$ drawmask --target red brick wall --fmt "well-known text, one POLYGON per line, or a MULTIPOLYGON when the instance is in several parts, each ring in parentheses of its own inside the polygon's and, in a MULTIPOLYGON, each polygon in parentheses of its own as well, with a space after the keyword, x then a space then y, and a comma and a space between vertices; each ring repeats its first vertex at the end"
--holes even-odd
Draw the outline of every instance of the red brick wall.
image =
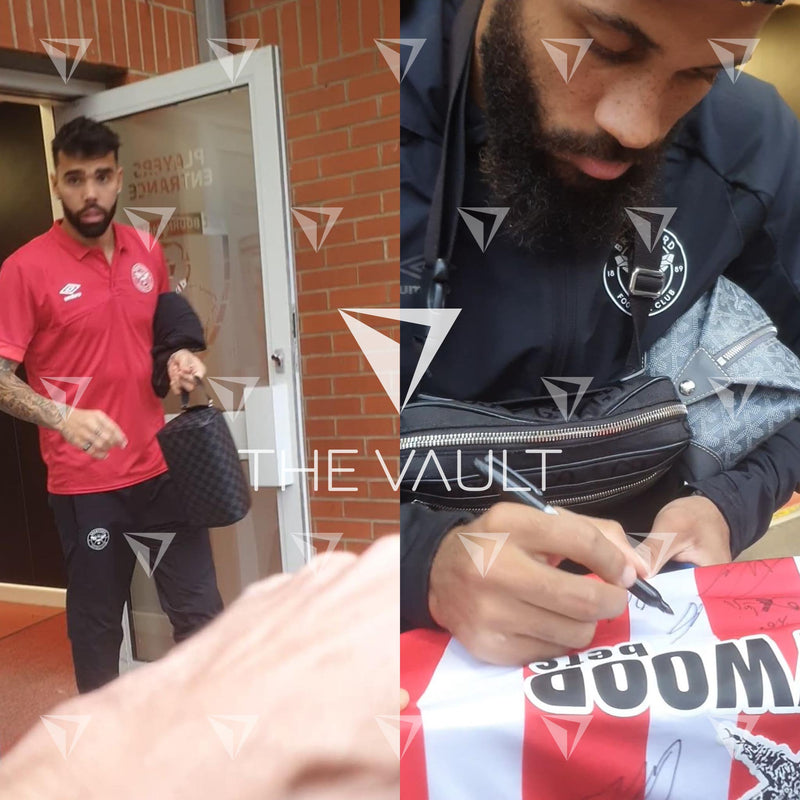
MULTIPOLYGON (((393 306, 399 305, 399 95, 397 82, 373 40, 399 37, 399 0, 227 0, 228 38, 257 39, 263 44, 280 44, 282 54, 293 207, 342 207, 338 221, 317 253, 295 221, 295 249, 298 280, 302 364, 308 456, 320 450, 320 491, 312 492, 311 511, 315 533, 342 533, 345 548, 358 550, 378 535, 397 530, 398 504, 374 451, 379 448, 393 478, 398 474, 397 414, 341 317, 339 308, 393 306), (359 453, 342 456, 339 465, 357 472, 334 474, 334 486, 357 486, 358 492, 327 492, 327 450, 354 449, 359 453)), ((390 323, 380 329, 396 335, 396 327, 390 323)))
POLYGON ((0 46, 33 53, 46 54, 40 40, 44 38, 89 38, 93 40, 84 58, 87 63, 112 65, 129 69, 129 80, 178 69, 196 64, 198 60, 193 0, 0 0, 0 46))

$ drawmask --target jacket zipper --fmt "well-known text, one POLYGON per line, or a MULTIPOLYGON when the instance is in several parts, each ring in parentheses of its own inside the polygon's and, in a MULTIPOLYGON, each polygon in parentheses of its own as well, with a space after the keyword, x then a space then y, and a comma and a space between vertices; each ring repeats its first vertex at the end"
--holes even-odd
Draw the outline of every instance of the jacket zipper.
POLYGON ((760 343, 762 339, 769 338, 777 334, 777 328, 773 325, 769 324, 762 327, 744 337, 718 354, 714 356, 715 363, 720 367, 724 366, 745 353, 760 343))
POLYGON ((428 448, 444 446, 508 444, 546 444, 572 440, 597 438, 629 432, 648 425, 685 417, 687 413, 686 406, 681 403, 676 403, 642 412, 620 420, 581 427, 571 427, 551 428, 544 431, 527 429, 518 431, 500 432, 485 431, 442 434, 419 435, 401 438, 400 443, 400 450, 424 447, 428 448))
MULTIPOLYGON (((555 506, 567 506, 584 504, 609 499, 637 488, 643 488, 655 482, 666 472, 668 468, 658 470, 645 478, 610 489, 577 496, 559 499, 546 499, 549 504, 555 506)), ((433 504, 415 499, 411 502, 424 505, 433 510, 446 511, 486 512, 491 506, 450 506, 433 504)))

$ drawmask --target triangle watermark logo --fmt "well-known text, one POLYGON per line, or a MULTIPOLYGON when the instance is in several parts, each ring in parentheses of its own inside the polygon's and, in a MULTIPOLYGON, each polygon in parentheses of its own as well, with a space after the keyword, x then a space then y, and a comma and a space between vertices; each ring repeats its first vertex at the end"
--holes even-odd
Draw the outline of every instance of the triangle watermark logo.
POLYGON ((637 554, 645 564, 647 568, 647 574, 651 576, 657 574, 669 559, 672 544, 678 536, 677 532, 626 532, 626 536, 637 554))
POLYGON ((93 40, 89 39, 51 39, 39 39, 41 43, 61 78, 66 85, 83 59, 93 40), (76 48, 71 67, 67 70, 68 52, 67 48, 76 48))
POLYGON ((232 413, 232 419, 236 419, 244 408, 248 399, 259 382, 259 376, 240 377, 210 376, 206 379, 212 387, 224 411, 232 413), (242 388, 238 404, 236 403, 234 390, 223 384, 233 384, 242 388))
POLYGON ((310 559, 307 565, 315 574, 319 575, 326 564, 329 556, 333 553, 343 536, 343 533, 323 534, 308 532, 291 533, 292 539, 303 557, 307 556, 306 543, 309 543, 310 559), (325 549, 321 550, 313 541, 326 542, 325 549))
POLYGON ((292 207, 292 213, 315 252, 318 252, 324 243, 342 212, 344 207, 292 207), (320 225, 319 217, 324 218, 324 227, 321 237, 319 233, 320 225), (314 218, 310 214, 316 215, 314 218))
POLYGON ((231 83, 236 81, 259 43, 259 39, 238 39, 208 38, 207 42, 212 53, 216 58, 231 83))
POLYGON ((259 720, 259 715, 209 715, 207 718, 209 722, 231 760, 235 760, 245 743, 251 735, 259 720))
POLYGON ((379 715, 374 718, 381 731, 398 759, 404 756, 422 726, 422 720, 420 714, 410 715, 379 715))
POLYGON ((92 378, 84 376, 78 377, 54 377, 48 376, 40 379, 45 389, 53 402, 57 405, 59 412, 63 419, 67 419, 71 413, 73 409, 77 407, 92 378), (55 382, 70 384, 76 386, 75 392, 71 405, 67 401, 67 392, 62 386, 57 386, 55 382))
POLYGON ((633 207, 624 209, 638 234, 650 252, 653 252, 656 246, 660 241, 669 224, 677 210, 677 207, 633 207))
POLYGON ((722 378, 710 377, 708 379, 714 391, 727 414, 732 421, 737 419, 746 405, 754 391, 759 385, 759 381, 742 381, 736 383, 737 387, 741 387, 741 392, 730 388, 730 380, 722 378))
POLYGON ((127 216, 132 226, 136 231, 143 245, 151 252, 159 240, 176 210, 176 207, 126 207, 122 209, 127 216), (141 214, 151 214, 153 218, 149 219, 141 214))
POLYGON ((591 716, 564 715, 543 715, 542 720, 562 755, 566 761, 572 756, 593 719, 591 716))
POLYGON ((91 715, 42 715, 40 719, 65 761, 72 752, 85 731, 91 720, 91 715))
POLYGON ((556 405, 563 419, 568 423, 583 398, 593 379, 593 377, 557 377, 541 378, 542 382, 556 405), (567 385, 572 387, 574 391, 570 392, 556 382, 567 385))
POLYGON ((123 534, 125 538, 148 577, 151 578, 173 540, 177 532, 132 532, 123 534), (151 565, 151 546, 137 539, 146 539, 159 543, 159 548, 151 565))
POLYGON ((458 212, 478 245, 484 253, 495 236, 508 213, 510 208, 494 207, 486 207, 484 208, 458 208, 458 212))
POLYGON ((398 82, 401 83, 407 74, 426 42, 426 39, 384 39, 374 39, 376 45, 398 82), (404 54, 406 54, 405 65, 402 64, 404 54))
POLYGON ((394 309, 390 308, 338 309, 341 315, 387 395, 399 413, 411 397, 422 379, 462 309, 394 309), (405 397, 400 401, 400 346, 398 342, 356 318, 352 314, 361 314, 391 320, 428 326, 429 331, 405 397))
POLYGON ((750 61, 761 39, 731 39, 709 38, 708 41, 729 79, 735 84, 742 73, 740 68, 750 61))
POLYGON ((555 66, 565 83, 569 83, 574 76, 578 68, 588 52, 594 40, 590 38, 583 39, 563 38, 548 38, 541 40, 555 66))
POLYGON ((457 533, 458 537, 481 576, 485 578, 489 570, 495 561, 506 542, 510 534, 490 532, 488 533, 457 533))

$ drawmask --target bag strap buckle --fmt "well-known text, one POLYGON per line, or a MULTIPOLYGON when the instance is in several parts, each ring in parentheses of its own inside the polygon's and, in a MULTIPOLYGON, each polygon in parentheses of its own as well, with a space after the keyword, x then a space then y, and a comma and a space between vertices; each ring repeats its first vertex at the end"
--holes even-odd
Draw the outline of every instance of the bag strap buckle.
POLYGON ((664 273, 659 270, 648 269, 641 267, 635 267, 631 274, 629 284, 629 294, 638 297, 654 299, 659 297, 665 286, 666 277, 664 273))

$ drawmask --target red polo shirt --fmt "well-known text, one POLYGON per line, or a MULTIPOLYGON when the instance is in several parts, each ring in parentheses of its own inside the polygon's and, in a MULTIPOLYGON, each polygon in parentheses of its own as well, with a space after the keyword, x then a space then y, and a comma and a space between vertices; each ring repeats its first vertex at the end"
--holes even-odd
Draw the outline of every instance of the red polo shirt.
POLYGON ((167 471, 155 434, 165 424, 162 406, 151 386, 153 331, 153 319, 158 295, 169 290, 168 275, 162 249, 157 243, 149 249, 135 228, 114 223, 115 249, 111 266, 99 248, 87 248, 69 236, 56 222, 50 230, 13 253, 0 267, 0 356, 25 364, 28 382, 35 392, 81 409, 100 409, 117 423, 129 441, 125 449, 113 448, 106 460, 97 460, 66 442, 58 432, 40 427, 41 452, 48 469, 48 491, 57 494, 84 494, 128 487, 167 471))

